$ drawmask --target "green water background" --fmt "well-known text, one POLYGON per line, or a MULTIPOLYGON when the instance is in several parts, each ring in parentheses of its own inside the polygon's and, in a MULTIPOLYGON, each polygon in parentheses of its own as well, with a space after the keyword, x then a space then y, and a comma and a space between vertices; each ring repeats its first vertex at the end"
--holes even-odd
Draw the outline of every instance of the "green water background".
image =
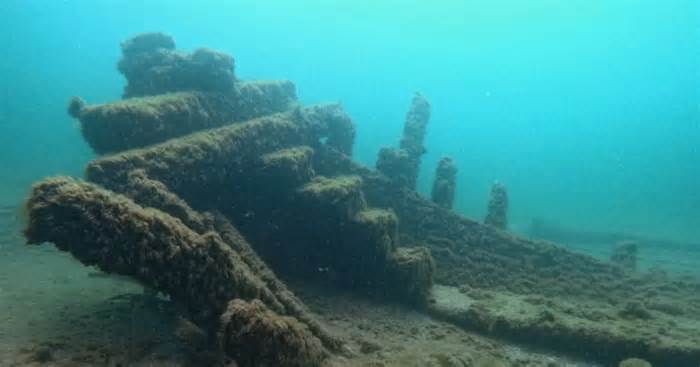
POLYGON ((246 79, 288 78, 296 82, 302 102, 341 101, 357 123, 356 159, 372 167, 379 147, 397 144, 412 92, 424 92, 434 109, 418 188, 427 195, 437 160, 443 155, 453 156, 459 167, 456 210, 474 219, 483 217, 489 185, 496 179, 507 184, 511 198, 511 222, 514 229, 524 231, 534 217, 579 229, 628 232, 692 242, 700 238, 700 116, 698 110, 700 79, 700 3, 691 0, 653 1, 502 1, 252 1, 165 1, 69 0, 65 1, 7 0, 0 2, 0 41, 3 51, 0 66, 0 204, 18 204, 32 182, 49 174, 81 175, 86 161, 94 157, 65 111, 68 98, 76 94, 95 104, 119 99, 124 80, 114 67, 120 55, 119 42, 136 33, 161 30, 175 37, 178 47, 187 50, 206 45, 235 55, 237 76, 246 79))

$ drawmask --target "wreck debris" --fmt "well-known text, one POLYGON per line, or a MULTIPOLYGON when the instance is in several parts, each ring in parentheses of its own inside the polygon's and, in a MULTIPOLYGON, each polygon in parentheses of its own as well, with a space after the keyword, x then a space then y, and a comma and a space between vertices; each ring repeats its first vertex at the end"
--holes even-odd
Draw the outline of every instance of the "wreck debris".
MULTIPOLYGON (((398 220, 394 213, 388 210, 368 208, 361 190, 361 180, 356 176, 329 177, 317 176, 289 195, 291 201, 278 203, 271 208, 272 215, 265 215, 276 230, 245 226, 252 238, 267 237, 266 243, 276 243, 275 238, 288 238, 288 245, 282 248, 275 246, 258 248, 277 268, 287 273, 291 272, 303 277, 327 276, 338 285, 382 294, 418 304, 424 303, 431 285, 434 268, 432 258, 427 250, 417 251, 411 259, 407 259, 402 250, 398 248, 398 220), (314 217, 312 222, 307 217, 314 217)), ((234 217, 241 215, 233 213, 234 217)))
MULTIPOLYGON (((274 233, 279 233, 279 241, 295 243, 306 247, 285 246, 291 253, 281 257, 276 249, 265 250, 265 240, 257 247, 271 258, 295 259, 308 266, 304 267, 289 261, 297 269, 332 268, 339 283, 367 286, 377 284, 377 288, 397 290, 417 288, 410 284, 396 284, 391 281, 399 278, 398 264, 389 265, 392 257, 377 260, 382 263, 377 272, 363 272, 357 262, 374 257, 362 252, 376 246, 370 242, 366 248, 351 244, 347 238, 353 237, 353 231, 362 232, 362 222, 353 222, 356 215, 367 208, 360 189, 361 180, 351 177, 315 177, 311 164, 312 148, 303 144, 320 145, 335 149, 342 153, 351 151, 354 133, 351 121, 337 104, 327 104, 263 117, 249 121, 205 131, 150 147, 130 151, 99 159, 90 163, 87 169, 87 179, 110 188, 126 180, 136 171, 162 184, 186 202, 199 207, 214 208, 233 218, 237 218, 246 234, 255 237, 255 231, 264 232, 268 238, 274 233), (277 223, 281 231, 246 226, 248 213, 259 212, 261 208, 276 208, 268 214, 268 223, 277 223), (296 221, 308 214, 327 222, 326 227, 314 222, 314 228, 303 230, 307 225, 296 221), (314 250, 308 246, 315 243, 333 243, 314 250), (300 235, 291 233, 310 233, 312 238, 297 239, 300 235), (334 230, 318 231, 319 227, 334 228, 334 230), (291 204, 286 197, 299 201, 291 204), (323 145, 318 141, 327 136, 323 145), (296 223, 296 228, 289 223, 296 223)), ((424 278, 415 280, 424 284, 432 282, 431 273, 415 273, 424 278)), ((411 292, 407 297, 422 297, 426 292, 411 292)), ((425 258, 426 263, 432 264, 432 259, 425 258)))
POLYGON ((432 201, 438 205, 446 209, 452 209, 454 202, 456 187, 456 182, 457 168, 453 161, 450 157, 442 157, 438 163, 432 188, 431 195, 432 201))
MULTIPOLYGON (((203 207, 214 207, 235 218, 262 207, 274 207, 277 218, 271 217, 268 223, 279 223, 281 237, 306 247, 285 246, 290 253, 281 257, 277 248, 265 250, 265 241, 259 245, 260 251, 270 257, 285 259, 296 259, 307 267, 285 260, 296 269, 314 269, 332 267, 337 282, 359 286, 376 285, 377 289, 392 289, 394 293, 420 303, 426 292, 413 292, 432 282, 432 273, 428 271, 407 274, 419 277, 415 279, 421 286, 409 283, 396 283, 400 277, 405 282, 408 278, 400 270, 402 263, 392 264, 393 257, 388 257, 377 272, 365 272, 357 263, 369 258, 361 247, 352 244, 348 239, 354 237, 352 231, 362 231, 352 219, 366 207, 360 188, 361 181, 355 177, 316 177, 300 188, 297 195, 291 196, 300 201, 294 204, 284 201, 285 192, 293 193, 295 186, 310 178, 313 173, 310 165, 311 148, 297 145, 309 139, 310 131, 325 133, 333 131, 326 115, 338 116, 335 104, 323 107, 314 107, 290 113, 271 115, 250 121, 195 134, 148 148, 131 151, 99 159, 90 163, 87 170, 87 179, 108 187, 124 180, 136 170, 163 184, 187 202, 203 207), (307 225, 287 217, 302 218, 310 213, 317 221, 312 229, 304 230, 307 225), (249 209, 244 209, 244 202, 258 198, 265 201, 271 197, 280 199, 276 204, 251 204, 249 209), (275 183, 288 183, 271 194, 270 189, 277 186, 268 184, 270 176, 276 177, 275 183), (317 249, 308 248, 309 244, 330 242, 339 247, 323 246, 317 249), (239 195, 235 198, 221 199, 223 191, 228 191, 228 195, 239 195), (238 210, 234 214, 227 202, 236 202, 238 210), (311 238, 293 240, 301 234, 314 234, 311 238), (320 217, 327 225, 319 225, 320 217), (254 140, 258 143, 254 144, 243 143, 254 140), (289 224, 295 222, 296 229, 289 224), (404 288, 408 293, 400 294, 404 288), (317 229, 328 228, 326 232, 317 229)), ((244 225, 249 232, 263 231, 270 237, 270 229, 252 229, 244 225)), ((422 258, 425 264, 432 264, 430 256, 422 258)), ((425 265, 422 269, 432 269, 431 265, 425 265)))
POLYGON ((310 146, 298 146, 290 148, 283 149, 262 155, 260 169, 257 171, 260 178, 274 186, 291 187, 296 187, 311 180, 315 174, 311 162, 314 151, 310 146))
POLYGON ((284 148, 307 144, 318 144, 318 140, 329 135, 320 135, 343 129, 334 127, 345 122, 346 117, 337 112, 337 105, 324 105, 299 109, 295 111, 268 115, 241 123, 203 131, 142 149, 129 151, 95 160, 89 164, 86 173, 88 180, 101 184, 114 180, 134 169, 143 169, 149 177, 162 182, 171 190, 190 203, 199 202, 193 199, 201 195, 203 188, 208 191, 217 190, 218 185, 228 185, 232 176, 238 174, 244 166, 248 166, 263 155, 284 148), (332 115, 333 119, 326 119, 326 115, 332 115), (256 144, 245 144, 253 140, 256 144))
POLYGON ((296 297, 257 254, 235 227, 221 213, 201 213, 197 212, 160 182, 147 177, 143 170, 133 170, 128 173, 126 181, 121 183, 114 181, 108 182, 108 188, 123 194, 143 206, 160 210, 180 220, 187 226, 202 236, 210 232, 218 233, 224 242, 232 248, 237 253, 250 269, 254 273, 264 282, 267 287, 275 293, 280 303, 283 304, 289 315, 297 318, 308 326, 311 331, 328 347, 334 351, 341 347, 341 341, 328 333, 310 314, 301 300, 296 297))
POLYGON ((170 36, 160 32, 150 32, 138 34, 124 41, 120 44, 123 55, 136 55, 147 52, 161 50, 171 51, 175 49, 175 40, 170 36))
MULTIPOLYGON (((29 243, 51 242, 60 249, 68 252, 87 265, 95 265, 104 271, 133 277, 144 284, 167 294, 184 306, 199 326, 211 331, 220 322, 219 318, 229 307, 228 302, 235 299, 257 300, 264 303, 269 312, 288 316, 287 321, 299 319, 290 316, 296 313, 311 320, 297 300, 290 298, 289 291, 279 283, 261 279, 259 269, 251 268, 235 247, 250 248, 245 242, 229 245, 220 235, 213 232, 198 234, 173 217, 155 209, 144 208, 123 196, 104 190, 92 184, 65 178, 54 178, 35 185, 27 203, 29 222, 25 234, 29 243)), ((304 342, 321 344, 321 340, 332 341, 325 347, 339 348, 338 340, 331 337, 316 324, 302 326, 300 322, 296 329, 310 328, 304 342)), ((246 241, 241 237, 235 237, 230 234, 225 236, 229 241, 246 241)))
MULTIPOLYGON (((290 82, 243 82, 235 80, 232 57, 205 50, 188 55, 177 53, 171 37, 153 33, 124 42, 121 69, 129 82, 124 96, 135 97, 103 106, 88 106, 77 97, 68 105, 69 113, 82 121, 84 137, 96 151, 117 153, 89 163, 86 178, 119 195, 90 184, 64 179, 49 180, 36 186, 30 199, 30 224, 26 233, 31 242, 51 241, 86 263, 131 276, 170 295, 187 308, 198 325, 217 336, 222 348, 240 365, 317 365, 327 351, 339 351, 340 341, 327 333, 271 269, 299 278, 321 278, 337 284, 392 296, 425 306, 433 314, 479 331, 522 341, 538 339, 554 348, 575 353, 595 353, 597 359, 617 362, 631 351, 652 361, 671 360, 679 366, 697 362, 700 340, 686 337, 684 342, 665 345, 644 333, 644 326, 619 322, 661 323, 663 312, 649 304, 649 317, 624 317, 624 301, 649 290, 650 280, 629 278, 613 265, 547 243, 520 238, 501 230, 507 227, 507 194, 503 185, 493 185, 487 226, 451 212, 455 184, 434 184, 432 203, 414 192, 431 107, 421 95, 414 97, 399 147, 381 150, 376 172, 358 165, 350 158, 356 129, 339 104, 297 108, 294 87, 290 82), (602 307, 573 316, 556 308, 560 295, 585 302, 604 297, 617 305, 601 317, 602 307), (546 309, 521 304, 540 296, 553 298, 546 309), (456 285, 486 296, 478 299, 452 294, 456 285), (502 304, 516 305, 521 315, 498 314, 502 304), (609 325, 626 328, 625 336, 610 331, 609 325), (444 306, 465 306, 467 310, 437 309, 444 306), (578 316, 570 326, 559 321, 578 316), (464 303, 453 302, 457 296, 467 297, 464 303), (448 297, 433 297, 443 291, 448 297), (440 284, 436 293, 432 280, 440 284)), ((660 292, 696 290, 693 284, 678 283, 670 287, 654 287, 660 292)), ((676 341, 687 335, 672 329, 665 336, 676 341)), ((692 313, 699 302, 688 302, 688 314, 692 313)))
POLYGON ((294 84, 288 81, 253 81, 238 83, 235 89, 227 93, 210 93, 199 91, 187 91, 134 98, 101 105, 87 106, 79 97, 74 97, 69 104, 69 113, 80 120, 81 131, 85 139, 96 153, 101 154, 114 152, 151 145, 201 130, 213 128, 270 114, 289 110, 296 105, 296 94, 294 84))
POLYGON ((284 113, 266 116, 246 122, 200 132, 142 149, 130 151, 98 159, 89 163, 86 172, 87 180, 104 185, 113 180, 118 182, 134 169, 142 169, 148 177, 159 181, 187 202, 196 206, 208 199, 215 199, 215 195, 205 195, 224 190, 242 167, 256 160, 262 155, 282 148, 299 145, 305 140, 291 113, 284 113), (256 144, 245 144, 253 140, 256 144))
POLYGON ((536 298, 531 295, 525 296, 489 289, 473 290, 463 295, 457 288, 438 285, 432 289, 432 301, 427 310, 434 316, 480 333, 503 336, 515 341, 534 344, 601 361, 605 365, 613 365, 630 356, 640 356, 657 366, 676 366, 693 367, 700 358, 700 347, 693 333, 677 333, 673 338, 661 343, 653 337, 643 336, 646 331, 657 337, 655 326, 650 328, 648 324, 661 325, 674 319, 668 318, 658 323, 651 319, 635 318, 633 322, 626 318, 609 317, 603 313, 605 308, 597 307, 591 309, 590 298, 578 306, 555 297, 536 298), (508 304, 508 309, 504 311, 503 304, 508 304))
POLYGON ((156 210, 143 208, 127 198, 102 189, 94 185, 65 178, 54 178, 35 185, 27 203, 29 222, 25 234, 29 243, 51 242, 60 249, 68 252, 87 265, 95 265, 104 271, 132 276, 145 284, 170 295, 185 305, 197 320, 209 321, 222 313, 228 301, 234 298, 252 299, 261 297, 277 311, 284 312, 284 307, 243 262, 237 254, 214 233, 199 235, 171 216, 156 210))
POLYGON ((366 202, 371 206, 392 209, 401 220, 400 235, 403 243, 422 243, 430 249, 436 263, 435 280, 428 311, 435 316, 476 331, 525 343, 537 340, 537 345, 584 356, 608 363, 615 363, 631 354, 643 357, 656 365, 693 366, 700 360, 700 339, 695 330, 664 330, 668 342, 659 343, 655 328, 677 319, 677 314, 664 317, 655 312, 654 319, 624 319, 618 312, 625 309, 627 300, 646 294, 649 287, 655 288, 659 299, 678 299, 680 304, 700 310, 695 304, 700 305, 697 281, 687 283, 654 277, 643 278, 622 275, 616 266, 547 242, 528 240, 477 222, 443 209, 412 191, 397 189, 390 179, 336 155, 335 159, 323 158, 315 167, 319 173, 333 172, 359 175, 362 179, 366 202), (542 306, 551 304, 561 308, 552 322, 542 322, 541 314, 542 306), (473 305, 477 297, 460 300, 459 286, 466 286, 481 295, 479 304, 473 305), (571 316, 570 305, 571 301, 584 305, 579 316, 571 316), (544 303, 517 305, 538 295, 548 301, 544 303), (512 313, 504 315, 502 304, 509 304, 512 313), (661 283, 669 286, 664 290, 657 288, 661 283), (609 317, 611 299, 615 304, 609 317), (535 313, 524 320, 524 314, 535 313))
POLYGON ((351 119, 339 103, 326 103, 299 109, 300 116, 298 120, 303 121, 305 126, 310 132, 311 135, 325 138, 325 145, 331 147, 348 156, 352 156, 352 150, 356 133, 354 124, 351 119))
POLYGON ((172 37, 159 33, 145 33, 133 37, 121 43, 122 57, 118 64, 118 70, 128 79, 123 94, 124 98, 161 94, 170 92, 195 90, 226 93, 232 91, 236 80, 234 74, 234 61, 232 57, 223 53, 207 49, 198 49, 190 54, 175 51, 175 43, 172 37))
POLYGON ((294 84, 288 81, 236 81, 233 72, 233 58, 225 54, 200 48, 191 54, 176 53, 172 37, 159 33, 146 33, 132 38, 122 43, 123 58, 119 62, 118 68, 126 77, 128 82, 124 92, 124 100, 108 104, 89 106, 77 96, 71 99, 68 109, 70 115, 80 120, 81 130, 85 139, 95 152, 103 154, 151 145, 194 132, 292 109, 296 105, 297 99, 294 84))
POLYGON ((406 301, 420 304, 425 302, 433 280, 434 264, 428 250, 424 248, 408 249, 398 249, 398 219, 392 211, 368 208, 360 188, 362 181, 356 176, 340 176, 333 178, 317 177, 301 189, 301 198, 300 207, 318 218, 324 218, 323 222, 317 221, 313 224, 325 229, 321 232, 313 235, 322 237, 313 241, 303 241, 307 243, 317 243, 322 246, 301 252, 311 252, 319 256, 314 263, 324 265, 334 272, 335 280, 342 284, 363 289, 368 289, 397 297, 406 301))
POLYGON ((514 292, 535 293, 552 291, 559 288, 568 289, 570 284, 555 285, 549 274, 572 274, 565 283, 581 280, 580 286, 597 280, 601 288, 608 282, 614 282, 619 272, 608 264, 545 242, 524 239, 483 224, 442 208, 413 191, 396 186, 392 180, 384 175, 361 165, 336 151, 315 146, 314 169, 318 175, 353 175, 361 177, 363 196, 370 207, 391 209, 401 221, 399 230, 403 243, 422 243, 429 247, 436 262, 436 282, 458 286, 468 283, 474 286, 487 288, 495 286, 504 288, 514 292), (470 264, 466 267, 454 264, 457 258, 461 264, 470 264), (499 266, 494 267, 493 261, 498 261, 499 266), (610 276, 602 279, 603 274, 610 276))
POLYGON ((408 152, 402 149, 390 148, 386 147, 379 150, 376 166, 377 170, 391 179, 397 186, 410 187, 412 182, 413 162, 411 157, 408 152))
POLYGON ((492 186, 490 194, 486 217, 485 216, 484 223, 500 229, 507 229, 507 223, 508 197, 505 186, 499 182, 495 182, 492 186))
POLYGON ((70 116, 74 118, 79 118, 86 105, 86 103, 82 98, 78 97, 72 97, 69 101, 67 111, 70 116))
POLYGON ((314 215, 323 218, 333 218, 338 221, 342 220, 346 220, 355 216, 358 212, 366 207, 366 203, 360 187, 361 183, 361 179, 356 176, 339 176, 331 178, 318 176, 302 187, 298 191, 298 196, 302 202, 308 206, 310 210, 314 210, 314 215))
POLYGON ((411 181, 408 187, 415 189, 422 155, 424 155, 426 151, 424 143, 427 125, 429 121, 431 112, 429 103, 420 93, 416 93, 411 103, 411 106, 407 114, 402 138, 400 142, 400 149, 407 151, 412 163, 412 169, 409 175, 411 181))
POLYGON ((637 270, 638 256, 638 246, 637 242, 629 240, 618 242, 615 246, 610 257, 611 262, 618 265, 623 269, 627 271, 633 272, 637 270))
POLYGON ((429 249, 425 247, 400 247, 392 255, 390 264, 391 268, 390 275, 394 278, 392 283, 402 285, 407 288, 401 290, 405 298, 411 300, 418 300, 422 302, 428 299, 429 293, 433 286, 433 275, 435 271, 435 264, 429 249))
POLYGON ((415 189, 416 185, 421 161, 421 157, 425 154, 426 150, 424 143, 427 125, 429 121, 431 112, 429 103, 420 93, 416 93, 412 101, 411 106, 406 116, 403 132, 399 148, 381 148, 375 168, 400 185, 406 186, 411 189, 415 189))
POLYGON ((237 299, 229 303, 226 311, 221 318, 220 344, 227 355, 232 356, 240 367, 269 366, 308 367, 318 367, 325 357, 325 351, 320 342, 307 330, 306 326, 291 317, 281 316, 271 310, 258 300, 246 301, 237 299))

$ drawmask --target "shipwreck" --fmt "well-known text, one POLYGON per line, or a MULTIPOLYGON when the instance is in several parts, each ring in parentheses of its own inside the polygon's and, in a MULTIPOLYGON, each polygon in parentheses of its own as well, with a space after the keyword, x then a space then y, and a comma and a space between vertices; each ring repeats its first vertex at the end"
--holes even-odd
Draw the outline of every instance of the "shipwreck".
POLYGON ((656 366, 697 367, 700 360, 700 322, 700 282, 637 271, 570 251, 553 243, 517 237, 507 231, 508 196, 504 184, 494 184, 487 216, 483 223, 451 212, 456 184, 457 163, 446 156, 439 162, 431 199, 423 198, 415 189, 431 108, 426 96, 415 94, 398 145, 380 150, 375 169, 362 166, 351 159, 356 126, 340 104, 301 106, 291 81, 244 81, 236 78, 233 57, 207 48, 188 53, 176 51, 174 39, 161 33, 147 33, 124 41, 118 68, 127 81, 122 100, 94 106, 76 97, 69 102, 68 113, 79 121, 84 139, 99 156, 87 164, 84 178, 53 177, 35 184, 27 201, 28 221, 24 235, 31 244, 51 243, 87 265, 135 279, 180 304, 185 316, 204 332, 214 353, 241 366, 321 366, 334 355, 352 355, 344 340, 326 329, 281 279, 289 278, 329 282, 337 287, 405 304, 432 316, 479 333, 609 364, 633 357, 644 358, 656 366))

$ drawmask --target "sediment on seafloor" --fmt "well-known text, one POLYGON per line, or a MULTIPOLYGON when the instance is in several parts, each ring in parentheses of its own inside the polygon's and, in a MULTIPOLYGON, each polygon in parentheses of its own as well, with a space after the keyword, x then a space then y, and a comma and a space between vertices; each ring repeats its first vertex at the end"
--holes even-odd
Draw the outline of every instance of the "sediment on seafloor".
MULTIPOLYGON (((431 315, 474 331, 536 346, 541 346, 613 365, 626 358, 640 357, 652 362, 653 366, 695 367, 700 359, 700 338, 692 330, 682 327, 671 328, 667 325, 693 323, 692 317, 683 315, 652 311, 645 314, 625 315, 620 308, 605 301, 579 301, 516 294, 502 291, 462 287, 437 286, 433 290, 431 302, 428 309, 431 315)), ((625 306, 636 301, 626 301, 625 306)), ((639 308, 647 307, 640 303, 639 308)), ((611 293, 611 298, 618 298, 611 293)))

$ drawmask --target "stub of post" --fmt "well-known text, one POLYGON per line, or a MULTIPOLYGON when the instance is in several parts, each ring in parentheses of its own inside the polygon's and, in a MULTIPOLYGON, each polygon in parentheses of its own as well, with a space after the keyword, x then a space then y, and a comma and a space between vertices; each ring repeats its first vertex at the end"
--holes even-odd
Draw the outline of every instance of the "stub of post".
POLYGON ((508 223, 507 219, 508 201, 508 195, 505 186, 497 181, 495 181, 491 188, 489 201, 486 216, 484 220, 484 223, 500 229, 506 229, 508 223))
POLYGON ((453 160, 449 157, 442 157, 438 163, 432 188, 431 197, 433 202, 446 209, 452 209, 454 202, 456 186, 456 180, 457 168, 453 160))

